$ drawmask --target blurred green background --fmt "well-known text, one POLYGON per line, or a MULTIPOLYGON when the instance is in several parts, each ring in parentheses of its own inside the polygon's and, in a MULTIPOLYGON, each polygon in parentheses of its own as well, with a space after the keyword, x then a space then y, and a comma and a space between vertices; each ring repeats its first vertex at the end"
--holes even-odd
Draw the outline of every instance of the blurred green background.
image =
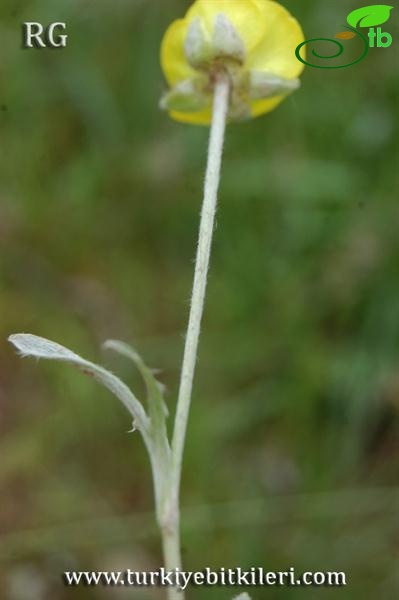
MULTIPOLYGON (((147 460, 139 435, 126 434, 131 425, 127 413, 108 393, 66 366, 19 360, 5 340, 10 333, 24 331, 47 336, 114 370, 141 394, 141 382, 125 360, 101 353, 101 341, 116 336, 136 345, 151 366, 161 368, 170 408, 174 409, 191 286, 208 130, 174 123, 157 106, 165 85, 159 65, 159 48, 164 29, 190 5, 185 0, 2 0, 0 10, 0 130, 1 134, 0 195, 0 595, 2 600, 164 598, 163 593, 64 587, 60 576, 64 570, 156 569, 162 562, 152 511, 152 488, 147 460), (21 23, 25 21, 67 21, 69 38, 66 50, 21 50, 21 23)), ((385 28, 395 37, 391 48, 370 50, 369 56, 355 67, 332 71, 306 68, 301 89, 268 116, 228 129, 208 297, 189 429, 182 495, 184 561, 186 569, 263 566, 271 570, 338 570, 347 572, 347 589, 279 588, 253 590, 253 600, 334 597, 353 599, 394 598, 397 543, 397 471, 399 384, 399 265, 397 180, 397 31, 395 10, 385 28)), ((347 13, 362 4, 285 0, 285 4, 302 23, 307 37, 332 36, 342 29, 347 13)), ((234 589, 192 589, 190 599, 232 598, 234 589)))

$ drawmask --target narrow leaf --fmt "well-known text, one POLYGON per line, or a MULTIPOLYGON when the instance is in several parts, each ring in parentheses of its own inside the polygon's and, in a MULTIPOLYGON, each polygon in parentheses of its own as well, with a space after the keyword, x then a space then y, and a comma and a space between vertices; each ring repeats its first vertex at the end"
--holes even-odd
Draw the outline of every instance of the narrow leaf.
POLYGON ((166 425, 166 418, 168 411, 163 398, 164 392, 164 386, 155 377, 152 370, 146 365, 140 356, 133 347, 123 342, 115 340, 107 340, 103 346, 105 349, 109 349, 131 360, 138 369, 145 383, 146 387, 150 418, 148 450, 149 449, 153 472, 157 509, 159 509, 163 500, 163 496, 165 488, 165 482, 169 477, 171 465, 171 454, 166 425))
POLYGON ((17 349, 21 356, 26 357, 33 357, 66 362, 75 366, 84 373, 91 376, 114 394, 124 405, 134 418, 134 424, 145 434, 148 428, 148 418, 141 404, 128 387, 117 377, 105 369, 84 359, 67 348, 54 342, 44 338, 29 334, 15 334, 8 338, 9 342, 17 349))
POLYGON ((156 379, 151 369, 146 365, 141 357, 133 347, 123 342, 116 340, 109 340, 104 343, 103 347, 106 349, 112 350, 129 359, 132 360, 138 369, 146 385, 149 406, 151 411, 164 419, 168 414, 168 410, 164 400, 164 385, 156 379))

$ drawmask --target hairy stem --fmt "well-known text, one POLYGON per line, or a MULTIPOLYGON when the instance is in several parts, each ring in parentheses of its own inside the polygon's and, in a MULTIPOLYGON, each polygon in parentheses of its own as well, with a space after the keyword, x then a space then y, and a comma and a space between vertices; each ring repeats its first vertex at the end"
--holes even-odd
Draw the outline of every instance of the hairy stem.
MULTIPOLYGON (((183 359, 179 392, 172 444, 172 454, 171 477, 168 502, 166 510, 170 540, 168 544, 164 537, 165 561, 169 568, 181 567, 179 535, 179 498, 182 464, 188 418, 191 401, 193 383, 204 303, 217 202, 217 196, 220 178, 222 156, 230 89, 228 77, 222 74, 215 83, 213 108, 204 191, 193 287, 190 312, 183 359), (173 552, 173 557, 166 555, 173 552)), ((170 600, 177 598, 184 600, 184 594, 177 592, 178 596, 170 594, 170 600)))
MULTIPOLYGON (((172 523, 169 525, 161 527, 162 542, 163 546, 164 562, 166 571, 173 571, 182 568, 181 561, 180 537, 178 524, 172 523)), ((184 592, 176 587, 168 587, 168 600, 184 600, 184 592)))
POLYGON ((226 76, 219 78, 215 86, 212 123, 210 136, 201 220, 195 268, 195 272, 189 320, 185 345, 176 415, 172 444, 174 483, 177 487, 177 495, 179 492, 182 462, 187 425, 190 406, 201 323, 204 306, 207 278, 217 203, 217 195, 219 186, 223 146, 229 95, 229 82, 226 76))

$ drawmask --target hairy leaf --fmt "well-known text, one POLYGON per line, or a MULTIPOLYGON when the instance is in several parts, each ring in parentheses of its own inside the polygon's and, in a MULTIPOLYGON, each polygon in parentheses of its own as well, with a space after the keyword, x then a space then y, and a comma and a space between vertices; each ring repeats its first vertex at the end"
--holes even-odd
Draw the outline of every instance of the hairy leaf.
POLYGON ((164 386, 155 377, 153 372, 144 362, 141 357, 134 348, 123 342, 115 340, 109 340, 104 343, 103 348, 112 350, 129 359, 136 365, 146 385, 150 418, 148 447, 153 471, 157 509, 157 513, 161 508, 164 499, 165 489, 170 472, 170 465, 171 455, 166 426, 166 419, 168 412, 163 396, 164 394, 164 386))
POLYGON ((168 410, 164 400, 164 386, 155 377, 152 370, 146 365, 141 357, 133 347, 123 342, 116 340, 109 340, 104 343, 104 348, 112 350, 129 359, 132 360, 138 369, 145 383, 147 391, 149 407, 155 418, 160 417, 163 419, 168 415, 168 410))
POLYGON ((114 394, 124 405, 134 418, 134 425, 145 434, 148 429, 148 418, 142 405, 127 386, 117 377, 105 369, 84 359, 67 348, 57 343, 41 337, 29 334, 14 334, 8 338, 11 344, 17 349, 21 356, 26 357, 33 357, 64 362, 74 365, 83 373, 91 376, 114 394))

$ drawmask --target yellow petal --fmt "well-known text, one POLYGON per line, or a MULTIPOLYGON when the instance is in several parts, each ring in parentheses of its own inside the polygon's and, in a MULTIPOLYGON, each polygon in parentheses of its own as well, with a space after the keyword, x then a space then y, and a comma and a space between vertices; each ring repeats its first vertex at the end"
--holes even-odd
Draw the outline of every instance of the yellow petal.
POLYGON ((201 125, 210 125, 212 118, 212 111, 211 106, 204 110, 196 112, 181 112, 173 111, 169 112, 170 117, 179 122, 183 123, 201 125))
POLYGON ((187 13, 185 19, 189 22, 196 17, 201 17, 203 27, 210 40, 214 27, 215 17, 219 14, 223 13, 230 20, 244 44, 245 48, 247 52, 254 48, 260 41, 264 33, 265 24, 262 18, 262 13, 254 0, 196 0, 187 13))
POLYGON ((268 99, 252 101, 251 104, 251 117, 257 117, 271 111, 279 105, 285 98, 285 96, 276 96, 268 99))
MULTIPOLYGON (((186 80, 194 78, 198 73, 189 64, 184 49, 189 27, 194 19, 199 18, 206 38, 211 44, 216 15, 224 14, 236 30, 245 47, 245 58, 241 67, 244 73, 250 70, 261 71, 275 75, 284 79, 296 79, 305 67, 295 56, 295 49, 305 39, 301 27, 285 8, 272 0, 196 0, 189 9, 185 17, 172 23, 164 36, 161 49, 161 63, 168 83, 172 87, 186 80)), ((210 124, 212 99, 209 93, 209 106, 196 112, 169 111, 170 116, 180 122, 205 125, 210 124)), ((275 97, 250 101, 251 116, 255 117, 273 110, 285 97, 285 93, 275 97)))
POLYGON ((305 66, 295 57, 295 49, 304 39, 304 34, 299 24, 284 7, 277 3, 270 0, 252 0, 262 14, 262 18, 265 30, 261 41, 252 51, 248 57, 246 63, 246 68, 265 71, 287 78, 293 78, 298 77, 305 66))
MULTIPOLYGON (((169 116, 175 120, 182 123, 200 125, 210 125, 212 118, 211 106, 207 109, 196 112, 184 112, 170 111, 169 116)), ((275 108, 285 99, 285 96, 277 96, 272 98, 254 101, 251 102, 251 117, 254 118, 262 115, 273 110, 275 108)))
POLYGON ((161 48, 161 65, 168 83, 172 87, 180 82, 191 78, 196 75, 195 71, 189 64, 185 55, 184 48, 184 43, 187 35, 188 27, 188 22, 184 19, 180 19, 171 23, 163 38, 161 48))

